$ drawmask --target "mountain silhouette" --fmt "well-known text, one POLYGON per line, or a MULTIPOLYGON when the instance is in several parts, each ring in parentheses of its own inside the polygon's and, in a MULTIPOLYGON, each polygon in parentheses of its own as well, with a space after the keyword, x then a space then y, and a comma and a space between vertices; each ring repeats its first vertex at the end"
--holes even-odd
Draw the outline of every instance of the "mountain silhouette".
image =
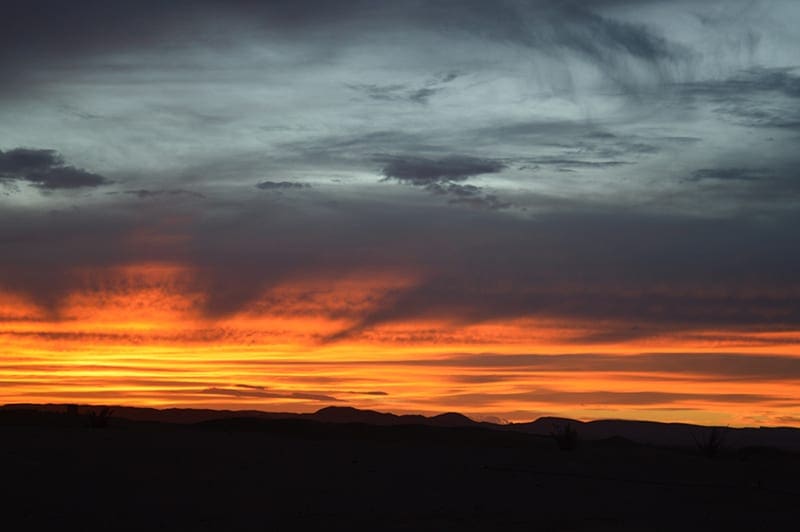
MULTIPOLYGON (((269 427, 309 427, 308 423, 319 423, 331 425, 363 425, 375 427, 421 427, 467 429, 483 429, 494 433, 505 432, 518 433, 541 437, 549 437, 560 428, 569 425, 575 429, 582 440, 590 441, 613 440, 668 447, 694 447, 697 441, 706 437, 712 427, 688 424, 625 420, 599 420, 586 422, 561 417, 543 417, 530 422, 502 424, 475 421, 460 413, 450 412, 429 417, 421 415, 400 415, 340 406, 329 406, 312 413, 294 413, 199 409, 161 409, 118 406, 111 406, 116 425, 132 422, 144 422, 181 425, 202 424, 207 427, 227 427, 237 430, 259 430, 269 427), (282 425, 257 423, 282 420, 282 425), (287 424, 292 419, 305 425, 287 424)), ((0 407, 0 425, 34 425, 63 426, 75 424, 65 412, 88 414, 101 411, 106 405, 10 404, 0 407)), ((727 448, 767 447, 800 452, 800 429, 788 427, 751 427, 739 428, 720 427, 727 448)), ((326 429, 313 429, 320 433, 326 429)))

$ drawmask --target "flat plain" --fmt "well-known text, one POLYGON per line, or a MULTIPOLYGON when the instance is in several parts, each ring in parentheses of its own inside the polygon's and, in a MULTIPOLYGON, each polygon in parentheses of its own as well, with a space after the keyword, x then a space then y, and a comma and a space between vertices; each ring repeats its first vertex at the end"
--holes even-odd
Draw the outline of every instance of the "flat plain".
POLYGON ((571 451, 560 450, 552 437, 480 427, 446 427, 415 425, 380 426, 361 423, 329 423, 305 419, 274 419, 232 418, 180 424, 112 419, 106 428, 88 427, 84 418, 55 413, 2 412, 0 419, 0 461, 4 477, 0 494, 5 522, 16 523, 18 530, 90 529, 95 530, 537 530, 794 530, 800 516, 800 454, 769 448, 732 449, 709 459, 696 449, 644 445, 618 437, 582 441, 571 451))

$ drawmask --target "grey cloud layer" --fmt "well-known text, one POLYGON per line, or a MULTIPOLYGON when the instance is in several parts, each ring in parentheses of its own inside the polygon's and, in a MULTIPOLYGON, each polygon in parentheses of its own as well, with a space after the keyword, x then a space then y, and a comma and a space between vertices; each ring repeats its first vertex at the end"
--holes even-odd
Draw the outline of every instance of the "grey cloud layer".
POLYGON ((800 129, 796 26, 800 19, 796 3, 778 0, 759 2, 614 1, 566 2, 552 0, 367 2, 206 0, 197 2, 13 0, 4 4, 0 35, 0 123, 15 125, 0 132, 0 181, 8 191, 0 199, 0 282, 55 312, 70 290, 93 288, 79 271, 151 260, 184 263, 191 272, 183 288, 206 293, 204 312, 217 317, 240 309, 283 280, 370 271, 412 271, 419 284, 387 295, 346 334, 358 334, 378 324, 430 315, 461 323, 533 315, 630 321, 637 327, 608 332, 617 338, 712 325, 788 329, 798 326, 799 258, 794 236, 800 220, 797 138, 800 129), (21 183, 46 191, 80 190, 85 194, 35 194, 21 183))
MULTIPOLYGON (((109 275, 91 280, 84 271, 136 261, 161 261, 187 265, 188 274, 163 289, 205 294, 203 312, 210 316, 224 316, 256 301, 264 292, 289 280, 335 279, 344 275, 407 271, 419 278, 415 285, 380 296, 372 309, 343 311, 356 325, 339 336, 357 335, 381 324, 428 317, 461 324, 526 316, 574 318, 607 322, 607 337, 592 340, 620 339, 712 327, 745 330, 792 330, 799 326, 800 256, 794 243, 797 216, 765 224, 760 221, 711 221, 636 215, 623 218, 614 213, 553 215, 522 221, 512 215, 433 205, 423 207, 367 205, 360 201, 300 208, 282 205, 280 197, 264 196, 240 205, 236 212, 203 203, 167 204, 115 203, 114 215, 101 208, 81 214, 68 211, 36 214, 3 213, 0 234, 5 249, 0 264, 4 289, 23 293, 57 313, 62 299, 73 290, 122 290, 131 281, 109 275), (52 264, 59 264, 60 275, 52 276, 52 264)), ((321 307, 315 311, 341 317, 342 309, 321 307)))

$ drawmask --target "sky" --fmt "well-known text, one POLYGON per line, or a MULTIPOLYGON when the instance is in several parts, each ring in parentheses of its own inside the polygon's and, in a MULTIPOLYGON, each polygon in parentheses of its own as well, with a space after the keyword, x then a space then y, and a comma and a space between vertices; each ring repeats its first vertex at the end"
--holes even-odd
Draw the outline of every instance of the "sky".
POLYGON ((0 403, 66 402, 275 410, 305 412, 334 404, 402 413, 460 411, 477 419, 521 422, 545 415, 747 425, 800 425, 800 32, 800 4, 794 0, 496 0, 370 1, 256 0, 4 0, 0 20, 0 403))

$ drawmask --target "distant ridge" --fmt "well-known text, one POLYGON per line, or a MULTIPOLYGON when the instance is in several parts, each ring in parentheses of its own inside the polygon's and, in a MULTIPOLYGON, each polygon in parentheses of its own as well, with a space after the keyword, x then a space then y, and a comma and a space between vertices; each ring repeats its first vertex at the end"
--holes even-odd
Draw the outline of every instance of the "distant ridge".
MULTIPOLYGON (((624 439, 640 444, 675 447, 693 447, 698 439, 702 440, 712 427, 680 423, 622 420, 601 420, 585 422, 560 417, 544 417, 525 423, 498 424, 475 421, 460 413, 450 412, 429 417, 421 415, 400 415, 340 406, 325 407, 313 413, 290 413, 243 410, 184 409, 180 408, 158 409, 109 405, 115 418, 133 421, 187 425, 226 419, 281 420, 293 419, 328 424, 357 424, 383 427, 400 426, 419 426, 453 428, 478 428, 543 436, 549 436, 565 425, 573 425, 582 440, 624 439)), ((788 427, 733 428, 723 427, 724 443, 730 450, 751 447, 770 447, 800 452, 800 429, 788 427)), ((54 414, 67 412, 68 404, 7 404, 0 407, 0 424, 8 424, 12 417, 7 414, 23 411, 32 411, 54 414)), ((106 405, 78 405, 78 413, 84 413, 101 409, 106 405)))
POLYGON ((455 427, 478 426, 491 426, 500 427, 499 425, 488 423, 477 422, 460 413, 449 412, 449 413, 440 414, 427 419, 429 419, 437 424, 442 426, 455 427))
POLYGON ((347 423, 362 423, 376 425, 423 425, 449 427, 476 427, 481 426, 498 427, 494 424, 477 422, 460 413, 445 413, 429 417, 418 415, 399 415, 388 413, 383 413, 371 410, 364 410, 348 407, 331 406, 323 408, 312 414, 305 414, 301 416, 324 422, 347 423))
POLYGON ((319 421, 337 423, 361 423, 384 426, 389 425, 422 424, 427 424, 429 418, 419 415, 397 415, 389 413, 382 413, 371 410, 363 410, 350 407, 329 406, 321 409, 312 414, 304 414, 303 417, 312 418, 319 421))
MULTIPOLYGON (((570 424, 577 430, 581 438, 589 440, 598 440, 619 437, 641 444, 676 447, 694 447, 696 441, 705 439, 712 427, 682 423, 668 423, 648 421, 622 420, 599 420, 586 422, 556 417, 544 417, 528 423, 516 423, 505 426, 509 430, 524 432, 531 434, 544 435, 550 434, 565 424, 570 424)), ((800 429, 787 427, 732 428, 728 427, 719 427, 723 430, 724 445, 733 449, 749 447, 772 447, 796 451, 800 451, 800 429)))

